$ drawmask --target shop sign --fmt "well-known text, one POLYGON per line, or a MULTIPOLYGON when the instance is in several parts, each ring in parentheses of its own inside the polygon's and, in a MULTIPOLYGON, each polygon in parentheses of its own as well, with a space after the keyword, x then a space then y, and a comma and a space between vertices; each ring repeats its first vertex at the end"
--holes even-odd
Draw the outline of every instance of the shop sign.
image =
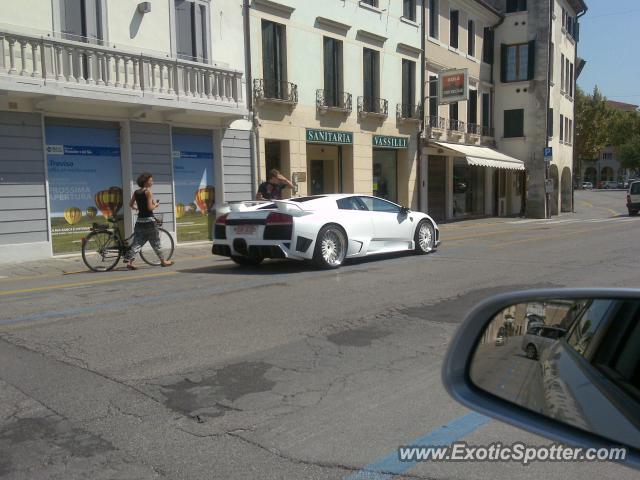
POLYGON ((349 145, 353 144, 353 133, 351 132, 330 131, 326 130, 310 129, 306 129, 306 139, 307 143, 337 144, 342 145, 349 145))
POLYGON ((438 92, 439 100, 439 104, 448 104, 468 100, 468 69, 460 69, 456 70, 450 70, 439 73, 439 87, 438 92))
POLYGON ((409 138, 407 137, 386 136, 378 135, 373 135, 373 146, 376 148, 406 149, 408 146, 409 138))

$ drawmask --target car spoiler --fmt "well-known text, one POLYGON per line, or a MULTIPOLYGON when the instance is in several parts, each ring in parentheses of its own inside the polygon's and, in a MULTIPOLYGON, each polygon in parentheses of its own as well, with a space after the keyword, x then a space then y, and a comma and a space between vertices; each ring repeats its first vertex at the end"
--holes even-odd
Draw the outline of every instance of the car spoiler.
POLYGON ((217 215, 221 215, 225 213, 236 212, 255 211, 255 207, 274 204, 279 212, 295 216, 300 216, 312 213, 302 208, 303 207, 297 203, 286 200, 253 200, 251 201, 246 201, 230 202, 223 205, 217 209, 217 215))

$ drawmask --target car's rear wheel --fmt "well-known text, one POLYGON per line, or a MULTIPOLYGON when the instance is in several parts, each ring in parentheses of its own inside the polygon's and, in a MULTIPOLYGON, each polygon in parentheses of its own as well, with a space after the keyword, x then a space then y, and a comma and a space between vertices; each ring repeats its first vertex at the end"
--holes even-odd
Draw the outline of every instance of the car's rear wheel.
POLYGON ((534 360, 537 358, 537 351, 536 347, 532 344, 529 344, 526 349, 526 352, 527 358, 534 360))
POLYGON ((346 234, 342 228, 337 225, 331 224, 323 227, 320 231, 317 238, 313 259, 315 264, 321 268, 328 269, 332 269, 340 267, 343 263, 346 256, 348 243, 346 234))
POLYGON ((261 257, 257 257, 235 256, 230 256, 231 260, 235 263, 242 266, 256 266, 262 263, 264 259, 261 257))
POLYGON ((435 230, 432 224, 428 220, 424 219, 417 226, 414 236, 415 252, 422 255, 429 253, 433 250, 435 243, 435 230))

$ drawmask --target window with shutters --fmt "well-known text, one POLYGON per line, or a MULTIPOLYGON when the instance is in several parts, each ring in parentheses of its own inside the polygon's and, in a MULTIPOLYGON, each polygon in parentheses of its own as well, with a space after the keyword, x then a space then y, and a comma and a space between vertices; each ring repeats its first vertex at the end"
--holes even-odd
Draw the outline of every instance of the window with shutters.
POLYGON ((570 62, 569 79, 569 95, 572 99, 574 95, 574 64, 570 62))
POLYGON ((410 20, 415 21, 416 19, 416 0, 403 0, 403 17, 410 20))
POLYGON ((553 137, 554 131, 554 112, 553 108, 549 108, 548 110, 547 127, 547 135, 549 138, 553 137))
POLYGON ((438 117, 439 115, 437 94, 438 84, 437 86, 438 77, 434 75, 429 75, 429 116, 434 117, 438 117))
POLYGON ((560 142, 563 142, 564 140, 564 115, 561 114, 560 117, 560 121, 559 138, 560 142))
POLYGON ((524 137, 524 109, 515 109, 511 110, 504 110, 504 137, 509 138, 524 137))
POLYGON ((439 36, 439 0, 429 0, 429 36, 438 40, 439 36))
POLYGON ((511 13, 527 11, 527 0, 507 0, 506 7, 506 13, 511 13))
POLYGON ((554 61, 555 53, 554 44, 552 41, 551 46, 549 64, 549 75, 550 81, 553 85, 555 83, 554 80, 554 61))
POLYGON ((328 37, 324 37, 324 84, 326 105, 330 107, 342 107, 343 100, 342 96, 343 86, 343 44, 340 40, 328 37))
POLYGON ((102 24, 102 0, 61 0, 60 4, 61 10, 61 30, 63 38, 71 40, 97 44, 101 44, 103 39, 102 24))
POLYGON ((488 129, 492 128, 491 127, 491 99, 489 93, 482 93, 482 126, 488 129))
POLYGON ((561 93, 565 93, 565 66, 564 68, 565 62, 565 58, 564 54, 561 54, 561 62, 560 66, 561 74, 561 84, 560 82, 561 88, 561 93))
POLYGON ((361 0, 361 3, 372 6, 377 8, 379 7, 379 3, 378 0, 361 0))
POLYGON ((459 10, 450 10, 450 46, 457 49, 459 46, 459 10))
POLYGON ((494 61, 494 33, 493 29, 489 27, 485 27, 483 33, 483 54, 482 58, 483 62, 488 64, 493 65, 494 61))
POLYGON ((478 94, 477 90, 473 90, 469 89, 469 98, 467 108, 467 124, 477 125, 477 120, 478 98, 478 94))
POLYGON ((570 63, 569 59, 565 57, 565 84, 564 89, 565 93, 569 93, 570 75, 570 63))
POLYGON ((415 62, 404 59, 402 61, 402 94, 403 114, 411 112, 412 108, 415 104, 415 76, 416 66, 415 62))
POLYGON ((287 79, 286 60, 286 33, 285 26, 268 20, 262 20, 262 42, 263 74, 265 94, 268 98, 286 99, 288 90, 286 83, 287 79))
POLYGON ((468 54, 472 56, 475 56, 475 22, 472 20, 468 20, 468 54))
POLYGON ((525 81, 533 79, 534 75, 534 41, 512 45, 502 45, 501 60, 501 81, 504 83, 510 82, 525 81))
MULTIPOLYGON (((375 103, 375 100, 379 98, 380 86, 379 53, 379 52, 366 48, 363 48, 363 95, 365 103, 365 107, 373 107, 375 103)), ((370 109, 366 111, 374 111, 370 109)))
POLYGON ((571 119, 569 119, 568 124, 568 131, 569 143, 572 144, 573 140, 573 120, 571 119))
POLYGON ((210 61, 208 24, 209 25, 209 0, 175 0, 176 44, 178 58, 196 62, 207 63, 210 61))

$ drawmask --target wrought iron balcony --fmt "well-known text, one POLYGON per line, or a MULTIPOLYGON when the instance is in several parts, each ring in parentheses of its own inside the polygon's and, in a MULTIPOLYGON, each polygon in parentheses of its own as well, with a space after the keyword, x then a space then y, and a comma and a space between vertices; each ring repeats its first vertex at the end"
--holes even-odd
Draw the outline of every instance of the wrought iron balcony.
POLYGON ((396 113, 398 120, 406 122, 420 122, 422 115, 422 110, 420 105, 406 104, 398 104, 396 109, 396 113))
POLYGON ((222 67, 136 52, 123 47, 112 48, 81 40, 77 41, 49 35, 43 36, 11 33, 0 29, 0 89, 11 89, 15 85, 23 90, 52 95, 64 95, 139 103, 174 105, 176 101, 187 101, 193 103, 189 108, 210 109, 204 105, 223 104, 226 109, 230 105, 240 107, 239 102, 243 102, 242 72, 222 67))
POLYGON ((485 126, 481 126, 480 129, 480 135, 484 137, 494 137, 494 129, 491 127, 485 126))
POLYGON ((327 95, 327 92, 323 89, 318 89, 316 93, 316 105, 318 110, 322 113, 332 111, 344 113, 350 113, 352 110, 352 94, 345 92, 339 92, 335 95, 327 95))
POLYGON ((298 88, 296 84, 284 81, 279 82, 262 79, 254 79, 253 90, 255 99, 260 102, 277 103, 292 105, 296 105, 298 102, 298 88))
POLYGON ((358 99, 358 113, 362 116, 369 116, 382 118, 386 118, 388 115, 388 100, 379 98, 373 98, 360 96, 358 99))
POLYGON ((474 123, 468 123, 467 126, 467 132, 469 135, 480 136, 482 131, 482 126, 474 123))
POLYGON ((465 122, 460 120, 454 119, 449 119, 448 124, 448 129, 450 133, 457 134, 461 134, 466 132, 465 123, 465 122))
POLYGON ((430 116, 426 118, 427 122, 427 127, 434 130, 445 130, 446 128, 446 122, 445 118, 437 116, 430 116))

